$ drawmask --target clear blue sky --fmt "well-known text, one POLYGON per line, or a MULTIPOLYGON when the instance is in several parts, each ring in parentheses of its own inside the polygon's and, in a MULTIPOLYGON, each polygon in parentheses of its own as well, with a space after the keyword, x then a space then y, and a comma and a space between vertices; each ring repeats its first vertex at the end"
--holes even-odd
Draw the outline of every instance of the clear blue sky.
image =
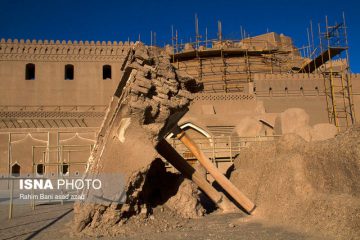
POLYGON ((347 20, 350 50, 350 60, 352 71, 360 73, 360 2, 355 0, 328 1, 318 0, 293 1, 289 0, 251 0, 245 1, 235 0, 231 1, 223 0, 180 0, 176 1, 150 0, 138 0, 116 1, 104 0, 100 1, 90 0, 83 1, 69 0, 0 0, 0 38, 17 38, 67 40, 106 40, 125 41, 129 38, 136 41, 141 33, 141 40, 150 43, 150 31, 156 31, 158 45, 171 42, 171 24, 179 31, 179 37, 185 41, 194 36, 194 13, 198 14, 200 22, 200 31, 204 34, 206 26, 209 30, 209 37, 216 37, 217 20, 221 20, 223 24, 223 36, 229 38, 240 38, 240 24, 253 36, 268 31, 273 31, 291 36, 296 46, 300 47, 307 42, 306 29, 311 18, 315 28, 318 22, 325 23, 325 14, 329 17, 330 21, 341 20, 342 12, 346 14, 347 20))

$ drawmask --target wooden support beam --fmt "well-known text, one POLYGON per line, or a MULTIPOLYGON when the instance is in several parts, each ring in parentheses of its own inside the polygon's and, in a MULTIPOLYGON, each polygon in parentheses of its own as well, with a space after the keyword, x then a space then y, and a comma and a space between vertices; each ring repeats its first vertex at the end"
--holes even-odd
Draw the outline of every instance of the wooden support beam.
POLYGON ((179 171, 186 177, 193 181, 219 208, 225 212, 234 212, 238 211, 237 207, 223 194, 217 191, 205 178, 201 173, 197 171, 188 163, 186 161, 164 138, 157 144, 156 149, 161 156, 163 157, 179 171))
POLYGON ((255 204, 250 200, 237 188, 217 169, 211 162, 208 158, 199 148, 186 133, 182 130, 178 129, 176 136, 194 155, 198 160, 204 167, 213 177, 226 192, 249 214, 255 209, 255 204))

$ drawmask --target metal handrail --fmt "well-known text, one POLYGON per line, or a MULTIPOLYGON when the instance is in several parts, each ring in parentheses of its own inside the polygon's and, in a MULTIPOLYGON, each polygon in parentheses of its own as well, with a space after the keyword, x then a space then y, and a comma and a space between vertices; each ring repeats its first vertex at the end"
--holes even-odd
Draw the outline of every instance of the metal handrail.
MULTIPOLYGON (((220 162, 233 162, 235 156, 241 153, 241 149, 248 147, 249 143, 259 142, 266 141, 271 141, 275 140, 281 136, 279 135, 273 135, 269 136, 244 137, 232 136, 223 137, 201 138, 193 138, 193 141, 198 145, 202 152, 209 156, 209 158, 213 160, 214 163, 220 162)), ((186 159, 191 160, 195 159, 185 146, 178 140, 172 139, 172 145, 176 151, 186 159)))

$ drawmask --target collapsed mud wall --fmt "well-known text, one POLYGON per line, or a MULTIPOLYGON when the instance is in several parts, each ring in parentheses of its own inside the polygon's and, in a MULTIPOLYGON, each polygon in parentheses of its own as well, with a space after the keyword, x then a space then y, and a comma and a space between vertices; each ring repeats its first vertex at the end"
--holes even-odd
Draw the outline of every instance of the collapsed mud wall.
POLYGON ((99 178, 103 180, 102 188, 96 191, 91 189, 83 192, 86 200, 75 204, 74 229, 79 232, 86 228, 108 227, 117 224, 123 219, 144 211, 149 211, 149 203, 144 197, 143 187, 146 182, 146 176, 151 167, 152 163, 157 158, 157 153, 154 147, 169 131, 172 126, 186 111, 192 96, 188 89, 196 90, 197 84, 193 79, 178 72, 171 65, 168 56, 159 49, 150 48, 137 43, 131 53, 122 79, 109 107, 97 138, 97 142, 93 150, 89 160, 85 178, 99 178))

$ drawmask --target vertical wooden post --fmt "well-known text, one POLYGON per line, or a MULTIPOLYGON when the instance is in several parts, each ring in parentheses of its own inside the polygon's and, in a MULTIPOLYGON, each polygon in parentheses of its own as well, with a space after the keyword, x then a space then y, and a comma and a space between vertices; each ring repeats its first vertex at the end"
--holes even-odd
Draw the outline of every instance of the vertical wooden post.
MULTIPOLYGON (((32 146, 32 169, 33 167, 32 172, 33 172, 32 181, 34 182, 34 179, 36 175, 35 161, 34 152, 34 148, 36 147, 32 146)), ((35 210, 35 199, 34 194, 35 196, 34 191, 34 184, 32 186, 31 196, 32 194, 31 204, 32 210, 35 210)))
POLYGON ((232 155, 232 140, 230 135, 229 137, 229 149, 230 157, 230 161, 233 162, 232 155))
MULTIPOLYGON (((11 133, 9 133, 8 140, 8 178, 10 178, 11 174, 11 133)), ((10 183, 8 179, 7 181, 7 186, 8 190, 10 187, 10 183)))
POLYGON ((216 160, 214 159, 216 159, 215 146, 216 143, 214 142, 216 141, 214 137, 212 138, 213 140, 213 146, 212 150, 213 156, 213 162, 214 164, 216 160))
POLYGON ((14 188, 13 179, 10 179, 10 193, 9 208, 9 212, 8 219, 12 219, 13 211, 13 192, 14 188))

